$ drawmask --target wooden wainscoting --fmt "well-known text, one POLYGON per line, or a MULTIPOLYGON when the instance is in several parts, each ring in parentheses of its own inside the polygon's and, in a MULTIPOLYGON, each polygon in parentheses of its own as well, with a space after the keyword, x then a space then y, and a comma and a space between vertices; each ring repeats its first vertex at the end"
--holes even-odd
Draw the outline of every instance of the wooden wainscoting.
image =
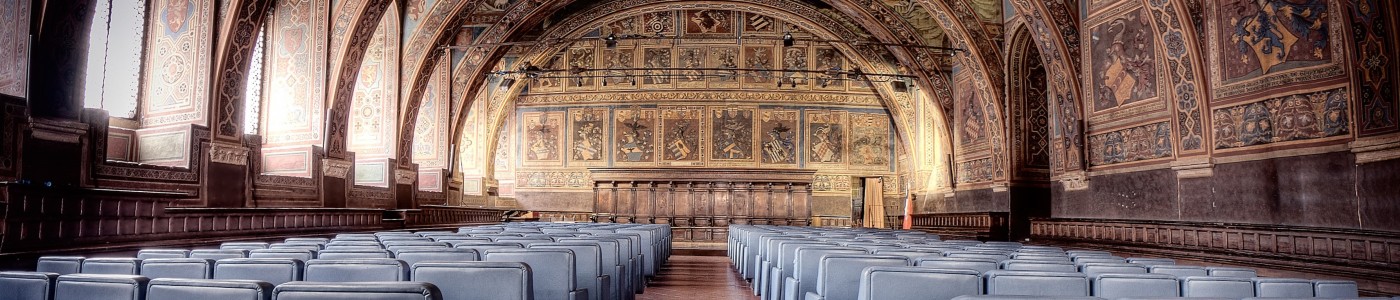
POLYGON ((1400 232, 1272 225, 1164 221, 1050 218, 1046 219, 1032 219, 1032 239, 1036 241, 1083 248, 1096 248, 1249 266, 1356 279, 1361 285, 1362 289, 1379 293, 1400 294, 1400 253, 1400 232))
POLYGON ((300 208, 221 208, 181 207, 199 203, 198 198, 188 193, 156 192, 104 189, 47 188, 16 184, 0 184, 0 199, 7 199, 3 204, 3 234, 0 238, 0 256, 46 253, 115 251, 145 247, 182 247, 241 239, 266 239, 288 236, 396 229, 407 227, 437 227, 464 224, 487 224, 499 222, 500 210, 429 206, 407 214, 405 222, 386 221, 384 209, 300 208))
POLYGON ((912 229, 937 234, 946 240, 953 239, 966 239, 1003 241, 1007 239, 1009 214, 1005 212, 976 212, 972 213, 936 213, 912 214, 912 229))
POLYGON ((731 224, 760 224, 805 226, 810 225, 811 207, 811 186, 815 171, 778 169, 697 169, 675 168, 593 168, 591 177, 594 181, 594 215, 590 218, 596 222, 672 224, 674 240, 692 242, 724 242, 727 238, 727 227, 731 224))
POLYGON ((410 227, 466 226, 500 223, 503 214, 502 210, 435 205, 422 205, 417 209, 406 210, 405 224, 410 227))

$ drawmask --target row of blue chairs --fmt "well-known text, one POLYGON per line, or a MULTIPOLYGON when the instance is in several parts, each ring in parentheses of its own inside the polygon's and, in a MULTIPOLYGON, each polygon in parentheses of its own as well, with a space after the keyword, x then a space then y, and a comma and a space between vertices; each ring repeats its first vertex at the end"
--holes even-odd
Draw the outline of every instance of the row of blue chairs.
POLYGON ((670 227, 665 225, 611 224, 508 223, 494 226, 466 227, 454 231, 351 233, 325 238, 290 238, 278 243, 244 242, 223 243, 218 249, 143 249, 134 257, 41 257, 36 272, 0 272, 0 299, 70 300, 79 299, 194 299, 197 294, 201 300, 246 299, 523 299, 631 300, 645 288, 646 279, 670 256, 670 227))
POLYGON ((1176 265, 1174 260, 1161 258, 1123 258, 1104 251, 1072 250, 1008 242, 985 242, 961 240, 942 240, 936 235, 907 231, 854 228, 827 228, 733 225, 729 242, 735 267, 747 279, 752 277, 754 293, 766 300, 904 299, 951 299, 961 297, 1101 297, 1109 299, 1202 297, 1236 299, 1261 297, 1280 298, 1357 298, 1357 284, 1351 281, 1260 278, 1252 269, 1176 265))

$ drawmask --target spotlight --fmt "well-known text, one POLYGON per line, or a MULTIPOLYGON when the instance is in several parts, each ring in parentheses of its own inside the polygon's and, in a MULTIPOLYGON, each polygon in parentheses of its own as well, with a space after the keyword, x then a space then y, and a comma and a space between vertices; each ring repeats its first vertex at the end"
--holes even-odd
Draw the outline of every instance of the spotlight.
POLYGON ((855 80, 860 80, 862 76, 865 76, 860 68, 853 68, 851 72, 847 75, 848 79, 855 80))
POLYGON ((795 42, 794 38, 790 32, 785 32, 785 33, 782 38, 782 40, 784 47, 790 47, 794 46, 795 42))
POLYGON ((606 48, 611 49, 612 49, 616 48, 617 44, 617 38, 615 34, 611 34, 605 38, 605 42, 606 48))

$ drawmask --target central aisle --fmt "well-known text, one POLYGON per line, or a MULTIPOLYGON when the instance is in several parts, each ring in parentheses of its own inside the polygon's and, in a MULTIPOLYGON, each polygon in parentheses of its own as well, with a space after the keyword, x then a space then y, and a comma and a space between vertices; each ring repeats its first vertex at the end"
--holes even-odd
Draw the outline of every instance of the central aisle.
POLYGON ((759 299, 753 296, 749 286, 729 264, 727 256, 688 256, 672 255, 664 267, 646 289, 644 294, 639 295, 638 300, 684 299, 734 299, 738 300, 759 299))

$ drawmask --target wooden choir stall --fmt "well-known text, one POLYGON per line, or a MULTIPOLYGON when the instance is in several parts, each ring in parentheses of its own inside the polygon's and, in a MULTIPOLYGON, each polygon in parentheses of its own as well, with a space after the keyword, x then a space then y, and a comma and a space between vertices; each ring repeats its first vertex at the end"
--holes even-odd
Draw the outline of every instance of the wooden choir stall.
POLYGON ((725 241, 729 224, 760 224, 806 226, 810 224, 811 185, 815 171, 780 169, 698 169, 676 168, 591 168, 594 185, 594 221, 608 223, 643 223, 672 224, 675 240, 696 242, 725 241))

